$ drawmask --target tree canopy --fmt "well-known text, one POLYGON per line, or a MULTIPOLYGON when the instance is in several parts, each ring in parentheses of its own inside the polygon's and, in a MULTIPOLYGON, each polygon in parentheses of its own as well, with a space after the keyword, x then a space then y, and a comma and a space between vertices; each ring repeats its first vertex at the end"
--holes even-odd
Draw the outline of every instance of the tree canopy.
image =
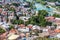
POLYGON ((45 17, 48 16, 48 12, 45 10, 39 10, 38 13, 38 15, 41 15, 45 17))
POLYGON ((13 29, 15 27, 13 25, 9 25, 9 30, 13 29))
POLYGON ((0 34, 5 33, 5 30, 1 28, 0 29, 0 34))
POLYGON ((12 24, 23 24, 25 22, 22 20, 12 20, 12 24))
POLYGON ((18 3, 13 3, 11 4, 17 7, 21 5, 18 3))
POLYGON ((42 26, 44 27, 48 25, 51 25, 51 23, 46 21, 45 17, 49 14, 44 10, 40 10, 38 13, 38 16, 32 16, 27 23, 28 24, 30 24, 42 26), (48 23, 50 24, 47 24, 48 23))

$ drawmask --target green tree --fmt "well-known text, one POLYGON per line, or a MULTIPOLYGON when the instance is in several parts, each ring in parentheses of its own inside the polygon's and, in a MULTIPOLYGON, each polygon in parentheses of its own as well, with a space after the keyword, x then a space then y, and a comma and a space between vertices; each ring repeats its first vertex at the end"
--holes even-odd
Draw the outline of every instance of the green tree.
POLYGON ((39 17, 37 18, 40 26, 46 26, 46 21, 43 15, 39 15, 41 16, 37 16, 39 17))
POLYGON ((52 22, 48 22, 47 20, 46 25, 51 26, 52 26, 52 22))
POLYGON ((12 22, 12 24, 18 24, 18 21, 13 19, 12 22))
POLYGON ((5 33, 5 30, 1 28, 0 29, 0 34, 5 33))
POLYGON ((41 15, 45 17, 46 16, 48 16, 48 12, 45 10, 39 10, 38 13, 38 15, 41 15))
POLYGON ((22 20, 12 20, 12 24, 23 24, 25 22, 22 20))
POLYGON ((34 5, 33 1, 31 4, 30 2, 30 8, 33 9, 33 3, 34 5))
POLYGON ((24 21, 22 20, 18 20, 18 24, 24 24, 24 21))
POLYGON ((12 25, 10 25, 9 30, 13 29, 15 27, 12 25))
POLYGON ((47 22, 45 18, 45 16, 48 16, 48 13, 44 10, 40 10, 38 14, 38 16, 32 16, 27 23, 28 24, 38 25, 41 26, 45 27, 47 24, 46 25, 47 22))
POLYGON ((18 3, 13 3, 11 4, 17 7, 21 5, 18 3))
POLYGON ((53 13, 53 17, 57 17, 60 18, 60 15, 55 13, 54 15, 53 13))
POLYGON ((29 20, 29 21, 25 23, 29 24, 33 24, 34 25, 35 24, 34 20, 35 22, 35 17, 33 15, 29 20))
POLYGON ((46 25, 46 21, 44 17, 45 16, 39 15, 41 16, 33 16, 29 19, 28 24, 38 25, 43 26, 45 27, 46 25))

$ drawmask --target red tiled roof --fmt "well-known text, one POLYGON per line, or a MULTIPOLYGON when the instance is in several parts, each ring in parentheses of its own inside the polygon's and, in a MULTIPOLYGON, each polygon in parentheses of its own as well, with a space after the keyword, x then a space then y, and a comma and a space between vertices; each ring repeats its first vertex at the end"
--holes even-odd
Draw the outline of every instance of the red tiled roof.
POLYGON ((58 29, 54 30, 56 33, 60 33, 60 30, 58 29))
POLYGON ((46 17, 44 18, 48 21, 54 21, 55 18, 51 16, 50 17, 46 17))

